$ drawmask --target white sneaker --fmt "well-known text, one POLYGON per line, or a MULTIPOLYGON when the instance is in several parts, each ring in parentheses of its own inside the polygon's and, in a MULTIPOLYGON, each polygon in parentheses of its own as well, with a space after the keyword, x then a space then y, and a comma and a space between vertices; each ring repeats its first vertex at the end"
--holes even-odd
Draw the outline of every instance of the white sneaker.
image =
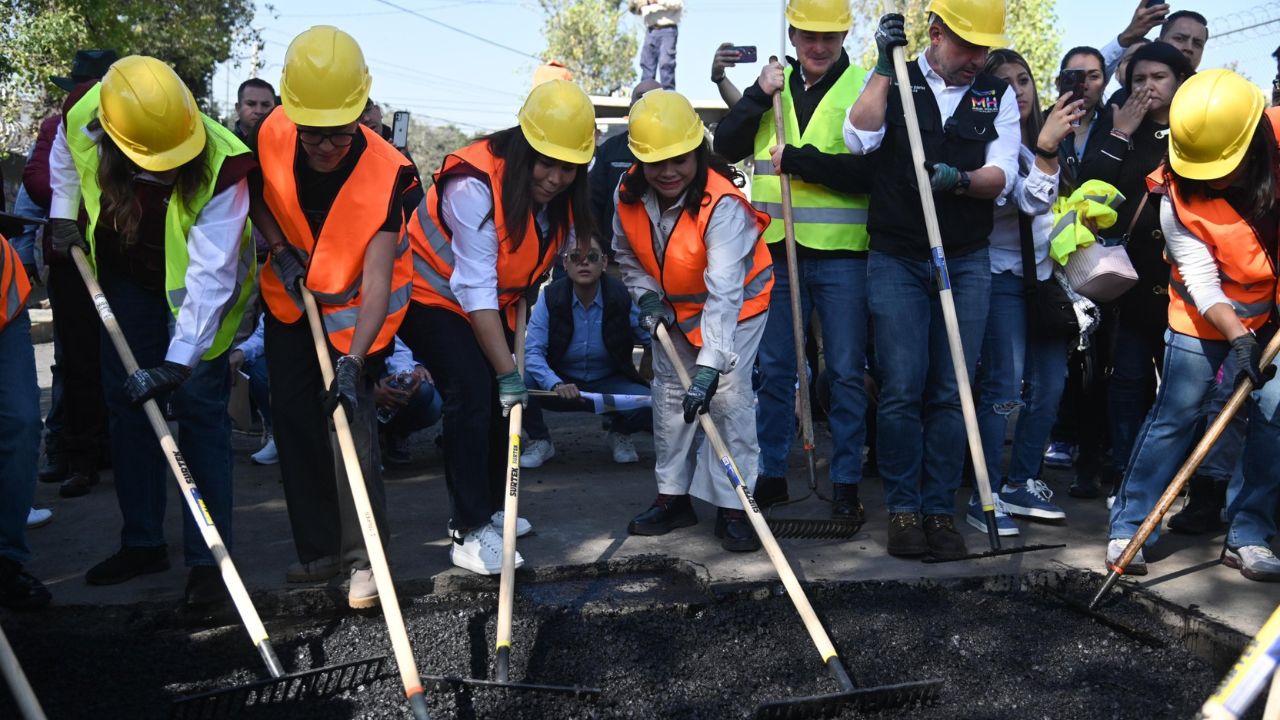
POLYGON ((622 434, 617 432, 608 432, 608 438, 612 453, 614 462, 620 464, 638 463, 638 454, 631 436, 622 434))
POLYGON ((536 468, 541 466, 555 455, 555 448, 550 440, 535 439, 529 442, 522 453, 519 462, 521 468, 536 468))
POLYGON ((44 526, 51 522, 53 513, 48 509, 39 509, 30 507, 26 525, 26 529, 32 529, 44 526))
MULTIPOLYGON (((1109 569, 1118 563, 1119 559, 1130 542, 1129 537, 1119 539, 1111 539, 1108 544, 1106 556, 1106 564, 1109 569)), ((1140 576, 1147 574, 1148 570, 1141 548, 1139 549, 1125 570, 1124 574, 1140 576)))
POLYGON ((1260 545, 1253 545, 1233 549, 1225 546, 1221 558, 1223 565, 1240 570, 1242 575, 1250 580, 1269 582, 1280 582, 1280 561, 1268 546, 1260 545))
POLYGON ((351 569, 348 593, 348 605, 353 609, 368 609, 376 606, 379 601, 379 595, 372 569, 351 569))
MULTIPOLYGON (((516 537, 524 537, 533 531, 531 523, 522 517, 517 517, 516 524, 516 537)), ((491 526, 497 531, 500 537, 503 531, 503 527, 505 518, 505 511, 497 511, 491 517, 491 526)))
POLYGON ((273 465, 279 463, 278 454, 273 436, 269 435, 267 442, 259 451, 250 456, 253 463, 259 465, 273 465))
MULTIPOLYGON (((483 575, 495 575, 500 573, 502 568, 502 536, 490 525, 483 525, 460 538, 454 533, 450 551, 451 560, 455 566, 483 575)), ((514 560, 514 567, 518 569, 523 565, 523 559, 517 551, 514 560)))

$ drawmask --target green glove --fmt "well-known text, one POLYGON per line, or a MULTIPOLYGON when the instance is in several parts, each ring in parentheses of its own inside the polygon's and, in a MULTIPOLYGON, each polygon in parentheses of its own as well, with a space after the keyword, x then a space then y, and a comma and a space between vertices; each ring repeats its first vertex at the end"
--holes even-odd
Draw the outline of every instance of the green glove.
POLYGON ((515 370, 497 376, 499 400, 503 417, 508 417, 511 408, 517 405, 526 406, 528 399, 528 392, 523 379, 519 373, 515 370))
POLYGON ((934 163, 928 166, 930 185, 934 192, 949 192, 955 189, 961 178, 961 172, 951 165, 944 163, 934 163))
POLYGON ((655 332, 658 325, 666 321, 666 308, 661 296, 657 292, 649 291, 642 295, 637 302, 639 309, 639 324, 647 331, 651 333, 655 332))
POLYGON ((692 383, 687 391, 683 401, 684 420, 688 423, 693 423, 697 414, 704 414, 708 412, 710 403, 718 386, 719 371, 709 367, 699 365, 692 383))

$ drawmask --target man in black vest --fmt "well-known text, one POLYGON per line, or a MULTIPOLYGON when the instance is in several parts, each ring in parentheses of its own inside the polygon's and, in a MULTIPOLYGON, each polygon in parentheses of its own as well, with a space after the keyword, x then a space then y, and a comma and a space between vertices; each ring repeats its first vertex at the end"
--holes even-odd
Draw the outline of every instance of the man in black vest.
POLYGON ((893 78, 892 48, 907 45, 902 15, 884 15, 875 34, 880 54, 878 65, 845 120, 845 141, 853 155, 874 153, 877 158, 869 209, 868 295, 882 380, 878 411, 878 459, 890 517, 887 550, 895 556, 954 558, 968 553, 963 537, 955 530, 952 517, 965 454, 965 427, 936 281, 949 282, 954 297, 968 374, 972 379, 987 320, 991 277, 987 248, 995 199, 1007 195, 1015 180, 1020 142, 1019 114, 1014 91, 1000 80, 982 73, 989 47, 1004 46, 1004 0, 933 0, 929 6, 929 48, 907 66, 946 258, 930 250, 899 91, 893 78))
MULTIPOLYGON (((562 258, 568 276, 548 284, 532 311, 526 337, 526 384, 533 389, 554 390, 556 398, 533 398, 524 417, 524 430, 531 439, 520 459, 521 467, 539 467, 556 452, 540 410, 586 410, 581 392, 649 397, 649 387, 636 370, 631 356, 635 344, 649 345, 650 337, 638 324, 638 311, 622 283, 603 273, 608 261, 595 237, 588 252, 571 249, 562 258)), ((646 408, 607 413, 608 438, 615 463, 633 463, 639 460, 631 437, 636 431, 653 429, 651 409, 646 408)))

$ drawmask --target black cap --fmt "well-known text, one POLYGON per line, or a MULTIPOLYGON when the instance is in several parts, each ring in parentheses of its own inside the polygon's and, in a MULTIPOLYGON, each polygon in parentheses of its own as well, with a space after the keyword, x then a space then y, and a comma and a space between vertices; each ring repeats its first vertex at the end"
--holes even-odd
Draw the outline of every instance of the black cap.
POLYGON ((71 91, 79 84, 88 81, 101 79, 105 74, 110 66, 120 58, 117 52, 110 49, 77 50, 73 62, 70 77, 50 77, 51 83, 66 91, 71 91))

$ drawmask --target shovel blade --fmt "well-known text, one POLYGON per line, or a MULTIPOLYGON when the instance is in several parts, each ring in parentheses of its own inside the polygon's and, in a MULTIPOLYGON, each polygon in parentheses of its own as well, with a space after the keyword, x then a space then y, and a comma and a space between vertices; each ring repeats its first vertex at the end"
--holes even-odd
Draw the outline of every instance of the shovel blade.
POLYGON ((321 699, 388 677, 390 673, 389 660, 385 655, 342 664, 323 667, 269 679, 178 698, 171 707, 170 718, 174 720, 219 720, 223 718, 237 718, 256 711, 279 717, 285 705, 321 699))
POLYGON ((757 720, 792 720, 831 717, 847 709, 869 712, 933 704, 937 698, 943 682, 939 680, 928 680, 881 686, 830 694, 767 702, 758 707, 753 717, 757 720))

